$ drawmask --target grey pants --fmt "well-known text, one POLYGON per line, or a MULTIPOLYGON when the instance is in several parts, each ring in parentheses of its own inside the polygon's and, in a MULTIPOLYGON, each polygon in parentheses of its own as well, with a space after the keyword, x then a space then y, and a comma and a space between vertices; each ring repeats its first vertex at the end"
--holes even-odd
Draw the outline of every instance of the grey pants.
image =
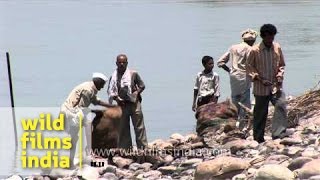
POLYGON ((123 148, 127 149, 132 147, 132 140, 130 130, 130 118, 132 119, 132 123, 134 127, 135 134, 137 147, 139 148, 143 148, 147 147, 147 143, 146 128, 145 128, 143 115, 141 107, 141 102, 137 101, 139 102, 133 103, 124 103, 126 104, 122 106, 122 112, 123 112, 120 124, 119 133, 119 139, 118 144, 119 148, 123 148))
POLYGON ((238 120, 241 120, 245 118, 246 113, 244 109, 237 103, 241 102, 244 105, 250 109, 251 109, 250 91, 250 90, 251 89, 247 89, 244 93, 237 95, 232 96, 232 101, 236 106, 238 110, 238 120))
POLYGON ((264 96, 255 96, 255 101, 256 99, 254 110, 253 131, 254 140, 258 141, 259 142, 263 142, 264 140, 264 135, 267 117, 268 116, 268 112, 269 102, 271 102, 275 107, 274 113, 272 121, 272 137, 277 137, 284 131, 285 131, 288 125, 287 118, 287 114, 286 105, 285 94, 280 91, 274 95, 264 96))

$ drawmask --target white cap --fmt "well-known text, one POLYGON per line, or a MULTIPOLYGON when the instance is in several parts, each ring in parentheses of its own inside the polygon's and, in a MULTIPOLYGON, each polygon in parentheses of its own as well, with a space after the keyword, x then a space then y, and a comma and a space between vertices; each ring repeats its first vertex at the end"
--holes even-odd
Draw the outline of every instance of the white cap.
POLYGON ((257 34, 257 32, 251 29, 248 29, 244 30, 241 34, 243 35, 241 35, 243 40, 245 41, 250 40, 256 40, 257 34))
POLYGON ((104 80, 105 81, 107 81, 107 77, 105 75, 101 73, 95 72, 94 74, 93 72, 92 78, 100 78, 104 80))

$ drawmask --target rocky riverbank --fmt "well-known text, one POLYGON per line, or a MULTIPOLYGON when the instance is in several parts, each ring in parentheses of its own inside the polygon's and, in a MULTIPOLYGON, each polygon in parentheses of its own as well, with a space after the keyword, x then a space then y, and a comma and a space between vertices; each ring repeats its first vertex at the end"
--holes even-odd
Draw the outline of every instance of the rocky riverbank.
MULTIPOLYGON (((173 134, 167 140, 158 139, 148 144, 152 149, 142 156, 137 154, 123 155, 118 151, 115 151, 117 155, 112 158, 112 163, 106 159, 95 157, 93 160, 97 162, 104 162, 104 167, 90 167, 91 159, 86 159, 87 164, 81 169, 71 170, 63 170, 55 169, 48 173, 49 176, 40 175, 36 176, 30 176, 29 179, 48 179, 53 177, 63 179, 110 179, 114 180, 119 179, 182 179, 186 180, 197 179, 232 179, 236 180, 259 179, 277 179, 281 180, 298 179, 320 179, 320 90, 313 90, 299 97, 288 99, 288 114, 290 127, 287 131, 287 136, 273 141, 268 130, 265 137, 266 142, 258 144, 252 137, 252 130, 247 132, 238 130, 235 127, 232 111, 224 110, 219 111, 225 116, 215 116, 225 120, 218 123, 213 123, 210 121, 200 121, 204 123, 197 124, 197 133, 185 135, 173 134)), ((20 179, 16 175, 15 179, 20 179)))

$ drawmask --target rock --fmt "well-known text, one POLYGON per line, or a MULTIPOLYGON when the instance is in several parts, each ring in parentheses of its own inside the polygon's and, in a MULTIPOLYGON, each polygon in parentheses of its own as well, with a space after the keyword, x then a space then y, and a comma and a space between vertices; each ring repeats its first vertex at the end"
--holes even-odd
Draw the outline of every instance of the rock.
POLYGON ((239 174, 235 176, 231 179, 234 180, 246 180, 247 178, 245 174, 239 174))
POLYGON ((173 166, 165 166, 158 168, 158 172, 159 170, 162 174, 166 175, 174 173, 177 169, 177 167, 173 166))
POLYGON ((319 146, 320 142, 320 138, 317 138, 315 141, 315 146, 319 146))
POLYGON ((99 174, 102 175, 105 173, 116 173, 116 171, 117 167, 112 165, 105 165, 105 166, 100 168, 99 170, 99 174))
POLYGON ((181 164, 182 167, 191 166, 194 164, 197 164, 202 162, 203 160, 199 158, 192 158, 194 159, 189 159, 185 161, 181 164))
POLYGON ((5 180, 23 180, 23 178, 21 176, 17 175, 13 175, 9 177, 5 180))
POLYGON ((121 179, 125 178, 128 179, 132 178, 133 177, 133 173, 131 171, 122 169, 117 169, 116 172, 116 176, 120 178, 121 179))
MULTIPOLYGON (((193 178, 189 176, 184 176, 180 177, 180 176, 175 179, 184 180, 193 180, 193 178)), ((170 178, 170 180, 171 180, 171 179, 170 178)))
POLYGON ((191 144, 191 148, 193 149, 197 148, 201 148, 205 146, 203 142, 196 142, 198 143, 191 144))
POLYGON ((313 148, 311 147, 306 148, 304 151, 303 151, 301 155, 304 157, 306 157, 317 158, 320 154, 320 153, 313 148))
POLYGON ((255 156, 259 155, 260 151, 258 150, 252 149, 254 150, 250 150, 249 154, 254 157, 255 156))
POLYGON ((299 157, 291 161, 289 165, 288 166, 288 167, 291 171, 301 168, 304 164, 313 160, 312 158, 306 157, 299 157))
POLYGON ((154 170, 152 170, 143 174, 142 175, 143 178, 154 179, 159 179, 161 177, 162 173, 160 171, 154 170))
POLYGON ((179 140, 174 139, 170 139, 168 140, 167 141, 167 142, 172 144, 174 146, 178 145, 180 143, 179 140))
POLYGON ((316 141, 318 137, 316 136, 318 135, 313 134, 309 134, 307 139, 308 141, 308 145, 315 144, 316 141))
POLYGON ((129 165, 129 170, 135 171, 139 169, 143 169, 142 168, 141 164, 137 163, 133 163, 129 165))
POLYGON ((238 174, 245 169, 249 168, 249 163, 246 161, 242 159, 238 158, 223 156, 221 156, 209 161, 203 162, 198 165, 195 172, 195 180, 206 179, 211 179, 209 178, 218 179, 231 178, 235 175, 238 174))
POLYGON ((280 144, 287 145, 292 145, 301 144, 302 142, 302 140, 300 139, 295 138, 291 138, 285 137, 287 138, 283 138, 280 142, 280 144))
POLYGON ((164 160, 165 164, 170 164, 174 159, 172 155, 168 155, 166 156, 165 156, 164 160))
POLYGON ((240 151, 244 149, 251 148, 257 148, 259 144, 256 142, 243 139, 239 139, 235 140, 228 142, 222 146, 224 147, 222 148, 229 149, 230 149, 232 154, 234 154, 238 151, 240 151))
POLYGON ((306 126, 304 128, 302 132, 302 134, 309 134, 316 133, 318 128, 317 126, 312 123, 311 123, 306 126))
POLYGON ((113 173, 105 173, 102 177, 108 180, 118 180, 119 178, 113 173))
POLYGON ((100 177, 99 170, 99 169, 93 167, 87 166, 86 166, 81 170, 81 174, 82 178, 87 179, 98 179, 100 177))
POLYGON ((280 149, 284 149, 286 147, 282 144, 280 144, 280 140, 278 139, 279 140, 274 140, 265 142, 265 143, 260 145, 259 148, 264 147, 264 146, 268 148, 267 152, 268 151, 271 151, 269 150, 275 151, 280 149))
MULTIPOLYGON (((116 106, 114 107, 110 107, 104 110, 95 110, 95 112, 93 112, 97 115, 95 116, 92 122, 92 149, 97 149, 104 150, 113 148, 117 148, 117 144, 119 135, 119 130, 120 120, 122 115, 122 111, 120 106, 116 106)), ((95 154, 97 155, 106 157, 107 153, 103 153, 101 154, 95 154)))
POLYGON ((303 148, 295 146, 290 146, 292 147, 288 147, 285 152, 282 152, 285 154, 291 157, 296 157, 301 156, 301 152, 303 151, 303 148))
POLYGON ((287 166, 289 163, 289 159, 291 158, 285 155, 281 155, 281 154, 279 155, 272 155, 267 158, 264 163, 265 165, 268 164, 281 164, 285 166, 287 166))
POLYGON ((113 161, 117 166, 117 167, 121 168, 125 168, 129 167, 130 164, 134 162, 132 161, 134 160, 125 158, 119 157, 113 157, 112 161, 113 159, 113 161))
POLYGON ((192 176, 193 177, 195 170, 196 169, 188 169, 181 172, 182 177, 183 176, 192 176))
POLYGON ((320 159, 317 159, 313 160, 304 164, 302 167, 302 168, 295 170, 296 174, 297 172, 298 177, 302 179, 306 179, 312 176, 320 175, 320 159))
POLYGON ((230 100, 226 100, 228 101, 217 103, 209 103, 198 108, 196 114, 195 114, 197 121, 196 130, 197 134, 202 136, 209 132, 215 132, 226 124, 231 122, 232 121, 233 121, 235 125, 235 120, 237 117, 237 110, 236 105, 232 104, 230 100))
POLYGON ((189 134, 185 136, 185 137, 186 142, 193 142, 197 140, 198 140, 198 136, 195 134, 189 134))
MULTIPOLYGON (((52 169, 49 173, 47 173, 50 177, 54 177, 55 178, 69 176, 74 176, 78 174, 76 173, 81 173, 76 171, 76 170, 63 169, 59 168, 54 168, 56 169, 52 169)), ((84 166, 84 168, 86 167, 88 166, 84 166)))
POLYGON ((287 168, 283 166, 275 164, 267 164, 269 165, 265 165, 258 169, 258 170, 255 175, 254 179, 257 180, 263 179, 264 180, 293 180, 294 178, 294 173, 287 168))
POLYGON ((135 171, 134 172, 133 176, 137 176, 146 172, 142 169, 140 169, 135 171))
POLYGON ((173 148, 173 144, 169 142, 167 142, 161 139, 157 139, 159 140, 156 140, 149 144, 149 146, 158 148, 159 149, 169 149, 173 148))
POLYGON ((258 169, 253 168, 249 168, 247 171, 247 172, 249 175, 253 175, 256 174, 257 170, 258 169))
POLYGON ((140 166, 145 170, 143 171, 149 171, 151 169, 152 165, 151 163, 144 163, 140 166))
POLYGON ((175 133, 171 135, 170 138, 173 139, 177 140, 181 143, 185 142, 185 137, 178 133, 175 133))

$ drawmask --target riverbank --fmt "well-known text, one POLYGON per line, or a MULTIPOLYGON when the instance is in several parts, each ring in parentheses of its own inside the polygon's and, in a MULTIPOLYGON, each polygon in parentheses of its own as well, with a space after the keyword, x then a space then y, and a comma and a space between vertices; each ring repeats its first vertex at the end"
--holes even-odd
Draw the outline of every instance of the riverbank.
MULTIPOLYGON (((96 157, 92 159, 85 159, 85 164, 82 169, 70 170, 55 169, 47 173, 49 176, 40 175, 34 176, 30 176, 29 179, 48 179, 53 177, 63 179, 133 179, 182 179, 186 180, 197 179, 239 179, 237 180, 256 179, 320 179, 320 90, 315 88, 298 97, 288 97, 288 117, 290 128, 287 129, 287 136, 276 140, 272 140, 268 129, 265 136, 266 142, 258 144, 252 137, 252 130, 247 133, 238 130, 233 127, 232 123, 222 124, 217 130, 204 133, 200 136, 194 133, 183 135, 177 133, 173 134, 166 140, 160 139, 154 141, 148 144, 154 149, 144 152, 135 151, 125 155, 118 151, 114 151, 115 155, 112 159, 113 163, 108 163, 107 159, 96 157), (92 167, 91 161, 103 163, 103 167, 92 167), (145 153, 143 157, 141 153, 145 153)), ((272 116, 272 109, 268 115, 272 116)))

